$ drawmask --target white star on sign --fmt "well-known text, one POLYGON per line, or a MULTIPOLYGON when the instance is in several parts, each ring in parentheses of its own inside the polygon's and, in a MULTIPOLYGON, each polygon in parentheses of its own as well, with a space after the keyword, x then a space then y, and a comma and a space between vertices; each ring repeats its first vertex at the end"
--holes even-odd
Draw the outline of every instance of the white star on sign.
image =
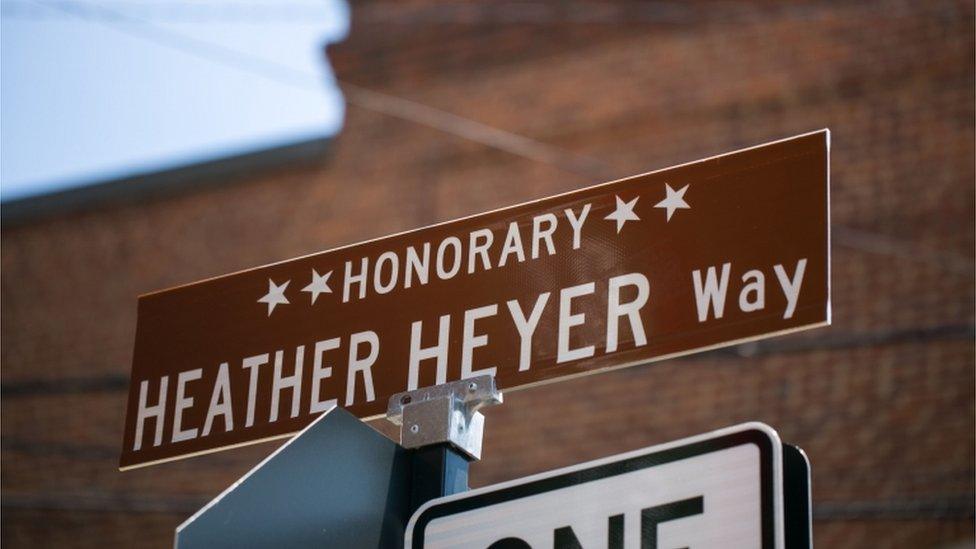
POLYGON ((269 289, 267 294, 257 301, 268 305, 268 315, 269 317, 277 304, 288 304, 289 302, 284 295, 286 289, 290 282, 290 279, 278 287, 269 277, 269 289))
POLYGON ((312 272, 313 277, 311 283, 304 287, 302 291, 311 293, 311 303, 314 304, 320 293, 332 293, 327 283, 333 271, 330 271, 323 276, 319 275, 314 268, 312 272))
POLYGON ((686 185, 676 192, 669 184, 666 184, 666 198, 654 206, 656 208, 667 208, 667 217, 666 221, 670 221, 673 214, 677 209, 690 209, 689 204, 682 198, 690 185, 686 185))
POLYGON ((615 195, 616 203, 615 210, 603 219, 615 221, 618 235, 626 222, 631 220, 638 221, 641 219, 632 211, 639 198, 639 196, 626 203, 618 196, 615 195))

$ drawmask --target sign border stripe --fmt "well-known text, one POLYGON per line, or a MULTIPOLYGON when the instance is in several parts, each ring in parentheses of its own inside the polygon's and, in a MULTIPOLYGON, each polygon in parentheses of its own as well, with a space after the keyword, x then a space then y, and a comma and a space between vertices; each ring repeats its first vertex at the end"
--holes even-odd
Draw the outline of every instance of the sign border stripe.
POLYGON ((751 422, 705 434, 547 472, 430 501, 419 508, 408 522, 405 538, 405 549, 422 548, 425 527, 434 519, 529 496, 553 491, 695 456, 747 444, 755 444, 760 452, 761 512, 762 544, 764 548, 782 547, 784 537, 782 487, 782 443, 774 429, 763 423, 751 422), (586 479, 580 482, 580 474, 586 475, 586 479))

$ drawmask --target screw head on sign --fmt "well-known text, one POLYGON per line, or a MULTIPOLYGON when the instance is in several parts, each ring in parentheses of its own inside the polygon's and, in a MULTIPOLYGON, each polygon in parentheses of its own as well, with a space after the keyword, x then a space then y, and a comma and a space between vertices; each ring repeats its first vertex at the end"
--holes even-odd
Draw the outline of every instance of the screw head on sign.
POLYGON ((414 424, 415 425, 411 425, 410 429, 411 433, 415 433, 414 434, 418 433, 420 429, 418 425, 414 424))
POLYGON ((474 392, 477 388, 477 383, 473 382, 470 382, 467 387, 469 391, 470 392, 474 392))
POLYGON ((401 405, 405 405, 409 404, 412 400, 412 397, 409 395, 403 395, 400 400, 401 405))

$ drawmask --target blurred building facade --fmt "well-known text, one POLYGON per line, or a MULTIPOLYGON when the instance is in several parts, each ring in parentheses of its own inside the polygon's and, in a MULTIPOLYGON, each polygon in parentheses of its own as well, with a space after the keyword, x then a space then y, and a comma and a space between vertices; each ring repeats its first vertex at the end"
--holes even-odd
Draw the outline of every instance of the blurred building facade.
POLYGON ((314 143, 120 183, 98 201, 73 205, 65 197, 20 205, 51 211, 3 217, 2 267, 2 543, 14 546, 170 546, 174 527, 273 449, 275 442, 120 474, 116 469, 135 323, 137 294, 512 204, 820 128, 832 128, 833 327, 513 393, 503 406, 489 410, 484 460, 472 467, 472 484, 483 485, 747 421, 763 420, 807 452, 813 464, 814 540, 821 547, 946 547, 973 539, 974 459, 974 16, 972 3, 883 1, 748 4, 696 2, 513 4, 489 2, 440 6, 426 2, 355 2, 350 37, 327 52, 349 99, 345 129, 330 144, 314 143), (478 123, 515 133, 499 135, 478 123))

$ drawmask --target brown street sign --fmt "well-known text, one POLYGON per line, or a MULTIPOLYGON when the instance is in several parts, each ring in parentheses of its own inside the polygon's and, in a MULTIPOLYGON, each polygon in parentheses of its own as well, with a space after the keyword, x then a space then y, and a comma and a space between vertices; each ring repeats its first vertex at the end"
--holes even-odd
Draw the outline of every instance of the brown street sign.
POLYGON ((830 323, 829 276, 829 132, 825 130, 433 226, 252 269, 140 297, 131 381, 120 466, 124 469, 294 434, 331 406, 340 405, 362 419, 381 416, 394 393, 483 374, 495 374, 498 386, 505 390, 662 359, 830 323))

